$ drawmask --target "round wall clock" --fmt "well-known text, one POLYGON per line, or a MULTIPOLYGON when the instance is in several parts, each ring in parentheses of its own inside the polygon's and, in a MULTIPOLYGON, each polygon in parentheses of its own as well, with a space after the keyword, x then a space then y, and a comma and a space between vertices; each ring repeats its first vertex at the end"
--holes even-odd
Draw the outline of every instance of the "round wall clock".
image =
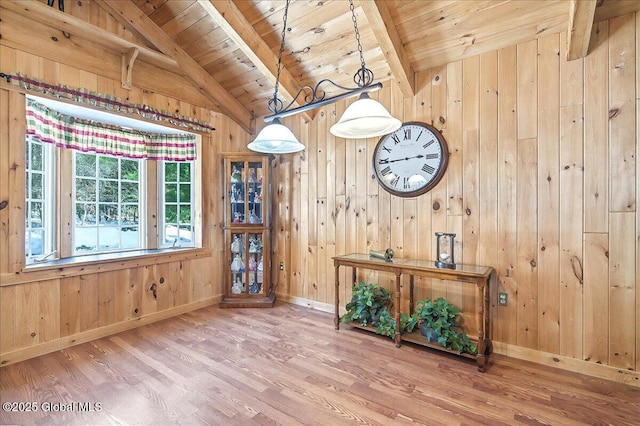
POLYGON ((443 136, 434 126, 419 122, 407 122, 394 132, 382 137, 376 145, 373 156, 373 169, 378 182, 384 189, 392 194, 403 197, 413 197, 423 194, 436 186, 445 173, 449 155, 447 144, 443 136))

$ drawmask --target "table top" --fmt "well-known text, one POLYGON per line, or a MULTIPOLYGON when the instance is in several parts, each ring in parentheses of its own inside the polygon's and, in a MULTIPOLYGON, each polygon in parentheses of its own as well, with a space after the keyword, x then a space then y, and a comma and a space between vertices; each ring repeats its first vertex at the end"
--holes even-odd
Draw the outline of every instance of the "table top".
POLYGON ((390 271, 395 271, 400 273, 417 274, 435 274, 447 276, 462 276, 487 278, 495 270, 491 267, 487 266, 456 264, 456 269, 440 268, 436 266, 434 261, 414 259, 393 258, 389 261, 361 253, 352 253, 347 255, 336 256, 332 258, 335 266, 344 265, 359 266, 374 269, 390 271))

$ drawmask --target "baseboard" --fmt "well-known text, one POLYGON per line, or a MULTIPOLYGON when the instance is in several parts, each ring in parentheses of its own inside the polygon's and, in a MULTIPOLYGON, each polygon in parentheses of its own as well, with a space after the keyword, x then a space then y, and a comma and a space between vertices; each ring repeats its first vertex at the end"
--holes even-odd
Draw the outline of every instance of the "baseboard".
POLYGON ((129 320, 90 330, 32 346, 11 351, 0 355, 0 366, 8 365, 66 348, 118 333, 127 330, 192 311, 198 309, 218 303, 222 300, 222 296, 211 297, 194 302, 129 320))
POLYGON ((494 352, 507 356, 561 369, 591 376, 628 384, 635 386, 640 387, 640 372, 621 369, 602 364, 598 364, 573 358, 531 349, 494 341, 493 346, 494 352))
MULTIPOLYGON (((502 355, 578 373, 594 377, 615 381, 640 387, 640 372, 631 371, 559 355, 521 347, 500 342, 493 341, 493 351, 502 355)), ((282 294, 277 294, 277 300, 326 312, 335 313, 335 305, 282 294)))
POLYGON ((276 300, 282 302, 289 303, 300 306, 303 306, 324 312, 333 313, 335 312, 335 306, 334 304, 319 302, 303 298, 282 294, 276 292, 276 300))

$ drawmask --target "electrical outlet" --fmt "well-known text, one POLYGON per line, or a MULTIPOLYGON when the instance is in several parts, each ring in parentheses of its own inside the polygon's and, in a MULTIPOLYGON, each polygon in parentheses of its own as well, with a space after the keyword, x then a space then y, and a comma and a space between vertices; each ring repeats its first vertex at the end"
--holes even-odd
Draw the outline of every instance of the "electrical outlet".
POLYGON ((508 294, 503 292, 499 292, 498 295, 498 304, 502 306, 507 306, 508 302, 508 294))

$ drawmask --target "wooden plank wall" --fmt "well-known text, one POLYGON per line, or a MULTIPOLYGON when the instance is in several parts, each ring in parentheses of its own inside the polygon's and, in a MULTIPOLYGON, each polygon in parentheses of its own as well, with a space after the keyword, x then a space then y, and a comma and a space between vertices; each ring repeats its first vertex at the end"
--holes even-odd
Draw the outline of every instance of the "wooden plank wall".
MULTIPOLYGON (((292 246, 285 251, 276 246, 276 262, 286 263, 285 282, 278 288, 281 298, 331 311, 334 298, 331 256, 391 247, 398 257, 434 259, 434 231, 456 232, 456 259, 462 263, 490 265, 498 271, 498 288, 492 290, 493 338, 503 348, 518 348, 635 371, 640 370, 640 220, 637 207, 640 200, 639 118, 640 68, 639 61, 640 18, 633 13, 594 25, 592 53, 585 59, 566 62, 566 34, 556 34, 418 73, 416 97, 405 99, 391 81, 375 96, 403 121, 426 121, 443 130, 451 152, 448 170, 440 185, 416 199, 401 199, 378 188, 369 164, 377 139, 347 140, 335 139, 328 130, 350 101, 342 102, 322 110, 314 122, 288 121, 308 150, 283 159, 291 169, 280 183, 280 191, 292 194, 285 202, 291 226, 285 239, 292 246), (508 293, 508 307, 496 306, 497 290, 508 293)), ((460 284, 419 280, 418 297, 445 296, 467 310, 472 304, 460 284)), ((357 278, 390 286, 392 278, 362 270, 357 278)), ((349 284, 341 286, 341 307, 351 294, 349 284)), ((342 283, 349 283, 346 270, 341 272, 342 283)))
MULTIPOLYGON (((446 177, 430 192, 414 199, 403 199, 381 191, 371 173, 371 156, 378 139, 358 140, 336 139, 327 131, 353 99, 323 108, 311 123, 294 116, 284 120, 308 147, 303 153, 277 157, 274 162, 275 231, 273 263, 279 299, 331 311, 334 302, 333 255, 392 247, 398 256, 434 259, 436 231, 457 232, 457 261, 494 266, 498 272, 498 287, 492 290, 493 337, 497 348, 517 355, 526 350, 628 370, 640 371, 640 218, 637 207, 640 197, 640 130, 637 125, 640 114, 640 15, 632 14, 595 24, 589 57, 579 61, 565 62, 566 35, 557 34, 417 73, 415 97, 405 98, 391 80, 374 96, 404 121, 426 121, 438 126, 448 140, 451 157, 446 177), (510 303, 505 307, 495 305, 497 290, 508 293, 510 303)), ((182 259, 173 258, 85 271, 70 270, 39 274, 20 274, 20 248, 24 242, 22 213, 13 207, 25 197, 19 181, 23 152, 17 140, 20 99, 5 90, 0 90, 0 198, 10 200, 10 207, 0 210, 0 275, 4 282, 0 289, 0 358, 5 363, 82 341, 138 323, 215 301, 222 293, 222 184, 220 152, 244 151, 250 136, 230 120, 210 111, 206 100, 183 79, 138 60, 131 92, 120 88, 120 56, 77 38, 54 38, 56 30, 4 12, 0 58, 3 73, 22 72, 51 82, 86 88, 212 121, 217 131, 203 140, 202 158, 204 245, 211 254, 182 259), (166 278, 157 300, 149 296, 149 286, 166 278), (33 31, 20 31, 28 23, 33 31)), ((417 298, 444 296, 467 310, 473 304, 465 287, 456 283, 417 278, 417 298)), ((93 3, 68 4, 67 12, 129 40, 136 39, 93 3)), ((390 286, 394 277, 365 271, 357 278, 390 286)), ((351 290, 343 284, 340 297, 344 303, 351 290)), ((347 271, 341 271, 342 283, 348 282, 347 271)))
MULTIPOLYGON (((129 91, 120 88, 120 56, 75 37, 70 40, 59 38, 64 43, 73 43, 74 55, 66 54, 70 47, 55 44, 49 36, 37 43, 29 38, 34 34, 46 34, 57 30, 33 23, 40 31, 20 31, 21 20, 9 12, 3 18, 3 38, 0 47, 0 61, 2 72, 10 74, 20 72, 45 81, 112 95, 131 102, 212 122, 216 132, 202 135, 201 153, 202 159, 203 250, 183 255, 174 254, 108 264, 98 264, 81 267, 68 267, 37 272, 23 271, 24 233, 24 94, 11 90, 0 89, 0 199, 10 202, 0 213, 0 361, 3 365, 33 356, 216 302, 222 295, 223 259, 222 162, 219 152, 244 150, 249 136, 231 120, 206 108, 207 101, 192 90, 176 89, 188 83, 161 69, 149 69, 142 61, 134 74, 134 87, 129 91), (152 79, 154 87, 167 91, 151 91, 146 84, 145 75, 152 79), (157 298, 153 297, 151 288, 155 284, 157 298)), ((114 31, 124 38, 133 39, 132 34, 127 33, 96 5, 89 3, 90 9, 71 6, 76 15, 89 13, 85 18, 94 25, 114 31)))

